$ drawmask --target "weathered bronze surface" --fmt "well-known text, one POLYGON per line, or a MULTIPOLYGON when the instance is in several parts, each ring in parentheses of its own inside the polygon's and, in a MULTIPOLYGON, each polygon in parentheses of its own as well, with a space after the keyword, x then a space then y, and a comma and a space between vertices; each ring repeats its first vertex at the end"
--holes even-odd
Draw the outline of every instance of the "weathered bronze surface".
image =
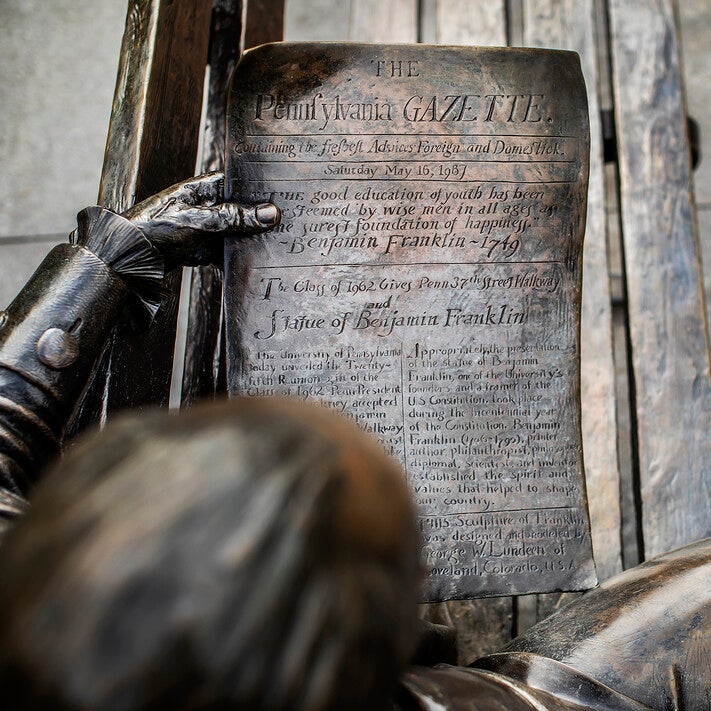
POLYGON ((0 313, 0 539, 10 520, 23 514, 27 505, 24 499, 48 462, 58 454, 67 425, 106 345, 109 334, 129 303, 132 320, 147 323, 159 307, 164 270, 178 265, 208 263, 217 248, 220 257, 224 232, 251 233, 267 229, 279 222, 279 210, 271 203, 249 206, 223 202, 223 174, 209 173, 177 184, 137 204, 122 216, 97 206, 79 212, 77 229, 70 237, 71 243, 54 248, 7 310, 0 313))
MULTIPOLYGON (((476 670, 453 666, 404 668, 417 633, 417 585, 421 575, 416 512, 398 467, 373 438, 330 411, 281 398, 243 398, 200 406, 176 415, 157 411, 115 421, 72 449, 35 491, 29 512, 8 535, 0 550, 0 695, 14 709, 126 709, 241 709, 279 711, 389 709, 629 711, 708 708, 710 642, 708 633, 711 538, 622 574, 532 629, 500 653, 478 661, 476 670)), ((420 646, 418 664, 451 660, 452 639, 438 629, 428 650, 420 646)))
MULTIPOLYGON (((170 0, 128 0, 126 21, 99 194, 99 204, 119 212, 181 180, 189 178, 195 171, 206 61, 210 39, 212 2, 174 2, 170 0)), ((172 296, 162 300, 161 307, 148 330, 137 333, 127 322, 119 322, 69 430, 71 437, 112 413, 125 409, 168 403, 180 287, 180 271, 167 276, 162 288, 172 296)))
POLYGON ((157 411, 110 423, 104 432, 75 447, 38 489, 27 517, 9 533, 0 553, 0 695, 5 708, 82 710, 233 709, 288 711, 383 709, 413 646, 417 617, 417 584, 421 577, 415 510, 396 463, 383 453, 376 441, 347 420, 303 403, 267 398, 207 404, 176 416, 157 411))
POLYGON ((512 641, 502 652, 479 661, 474 666, 508 675, 557 695, 563 695, 563 687, 575 688, 559 670, 563 665, 580 671, 601 683, 654 709, 711 709, 711 663, 709 654, 711 607, 711 539, 707 538, 646 562, 614 577, 512 641))
POLYGON ((594 583, 582 467, 579 406, 579 345, 580 267, 588 167, 587 103, 576 55, 564 52, 387 45, 266 45, 246 54, 236 71, 229 98, 226 179, 227 197, 250 201, 272 200, 282 208, 285 217, 277 235, 227 245, 226 303, 229 381, 232 394, 284 393, 318 400, 353 417, 402 462, 420 507, 425 559, 430 570, 426 600, 585 588, 594 583))

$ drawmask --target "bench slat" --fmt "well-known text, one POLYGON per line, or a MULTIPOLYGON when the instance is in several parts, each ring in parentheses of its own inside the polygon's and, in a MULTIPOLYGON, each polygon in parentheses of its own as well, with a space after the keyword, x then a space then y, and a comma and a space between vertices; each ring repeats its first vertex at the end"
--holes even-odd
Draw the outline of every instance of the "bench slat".
POLYGON ((436 0, 436 40, 438 44, 487 46, 506 46, 507 41, 506 24, 506 10, 505 3, 501 0, 482 1, 460 0, 436 0))
POLYGON ((621 522, 616 431, 615 391, 612 334, 612 314, 608 268, 602 145, 595 42, 593 34, 594 9, 592 0, 525 0, 524 5, 524 43, 528 46, 568 49, 579 53, 588 93, 591 142, 590 174, 587 217, 583 261, 583 286, 581 328, 581 391, 583 446, 594 555, 599 578, 603 580, 622 570, 620 531, 621 522))
MULTIPOLYGON (((185 354, 182 377, 181 406, 187 406, 204 397, 212 397, 225 390, 225 383, 219 382, 226 370, 220 366, 224 356, 221 346, 222 294, 223 281, 221 269, 211 266, 201 266, 190 270, 190 301, 187 326, 185 354)), ((214 0, 209 61, 210 70, 206 101, 206 112, 199 172, 224 170, 225 159, 224 150, 226 122, 225 106, 229 79, 243 49, 242 0, 214 0)), ((249 19, 250 4, 247 8, 247 19, 249 19)), ((279 1, 283 12, 283 0, 279 1)))
MULTIPOLYGON (((514 626, 514 603, 512 597, 500 597, 466 601, 453 601, 422 606, 423 617, 429 621, 456 627, 459 663, 466 664, 483 655, 498 650, 511 639, 514 626)), ((485 46, 506 46, 506 17, 504 0, 435 0, 435 13, 428 13, 427 18, 436 23, 435 27, 422 27, 423 35, 436 38, 437 43, 485 46)))
POLYGON ((645 556, 650 557, 711 533, 711 447, 709 436, 711 401, 708 346, 705 321, 698 237, 694 211, 674 6, 671 0, 610 0, 610 12, 621 195, 621 208, 636 405, 643 528, 645 556))
MULTIPOLYGON (((130 0, 128 10, 98 203, 120 212, 144 198, 194 174, 210 25, 211 4, 203 2, 172 3, 167 0, 130 0)), ((103 418, 107 412, 145 405, 168 404, 180 282, 180 273, 175 273, 166 280, 165 286, 172 296, 166 299, 148 331, 139 333, 125 321, 118 326, 71 429, 72 434, 103 418)))
POLYGON ((285 41, 347 41, 349 37, 349 26, 351 11, 351 0, 343 0, 336 2, 329 0, 287 0, 286 5, 284 36, 285 41))
POLYGON ((380 0, 362 0, 351 4, 351 12, 349 32, 349 40, 356 41, 394 43, 417 43, 418 31, 418 5, 417 0, 391 0, 387 2, 380 0))

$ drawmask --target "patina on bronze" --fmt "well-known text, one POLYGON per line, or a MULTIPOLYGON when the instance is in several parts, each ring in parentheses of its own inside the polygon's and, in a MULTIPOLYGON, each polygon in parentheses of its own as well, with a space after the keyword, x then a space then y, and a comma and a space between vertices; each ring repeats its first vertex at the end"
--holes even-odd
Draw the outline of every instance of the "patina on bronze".
POLYGON ((267 44, 246 54, 235 72, 229 97, 226 178, 227 198, 278 203, 285 217, 276 235, 227 244, 226 313, 230 389, 233 394, 286 394, 318 400, 352 418, 379 437, 385 449, 401 461, 420 508, 423 552, 430 573, 424 599, 433 600, 588 588, 595 583, 585 498, 579 414, 579 327, 581 264, 588 168, 588 128, 585 92, 577 55, 554 51, 389 45, 267 44))
POLYGON ((120 314, 128 304, 134 321, 145 324, 157 310, 163 293, 162 282, 165 271, 186 264, 209 263, 227 231, 242 234, 268 229, 279 221, 279 210, 272 204, 249 206, 223 202, 223 174, 209 173, 181 182, 135 205, 121 216, 95 205, 79 212, 77 229, 70 237, 71 244, 59 245, 52 250, 18 296, 0 316, 0 539, 13 520, 23 514, 28 506, 25 499, 47 463, 58 454, 67 427, 120 314))
MULTIPOLYGON (((711 540, 706 540, 622 574, 525 633, 501 652, 479 660, 476 669, 450 666, 404 668, 415 641, 420 564, 416 513, 399 468, 374 440, 345 419, 321 408, 280 398, 242 398, 199 406, 177 414, 157 411, 112 420, 105 429, 76 444, 37 487, 28 513, 9 533, 0 550, 0 693, 6 708, 67 710, 246 709, 253 711, 304 711, 382 709, 629 711, 709 708, 708 576, 711 569, 711 540)), ((447 661, 453 638, 435 629, 437 640, 424 657, 421 643, 418 664, 447 661)))

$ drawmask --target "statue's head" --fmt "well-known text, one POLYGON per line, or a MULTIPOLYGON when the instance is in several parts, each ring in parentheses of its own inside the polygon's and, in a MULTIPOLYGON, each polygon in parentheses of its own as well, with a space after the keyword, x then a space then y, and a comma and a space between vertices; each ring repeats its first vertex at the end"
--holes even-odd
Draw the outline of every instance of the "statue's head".
POLYGON ((0 556, 0 698, 22 698, 57 709, 136 709, 191 708, 274 709, 371 708, 387 694, 410 650, 415 626, 419 565, 416 520, 402 473, 371 438, 350 423, 315 406, 269 398, 211 404, 180 415, 154 414, 124 419, 73 448, 37 490, 30 513, 7 538, 0 556))

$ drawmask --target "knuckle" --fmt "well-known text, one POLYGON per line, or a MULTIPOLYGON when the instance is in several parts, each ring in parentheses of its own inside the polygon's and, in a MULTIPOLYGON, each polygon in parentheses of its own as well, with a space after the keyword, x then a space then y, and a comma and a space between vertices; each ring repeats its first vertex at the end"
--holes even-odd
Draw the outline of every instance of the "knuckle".
POLYGON ((241 228, 243 224, 243 215, 241 209, 236 205, 232 203, 224 203, 219 206, 218 211, 223 225, 222 229, 227 230, 237 230, 241 228))

